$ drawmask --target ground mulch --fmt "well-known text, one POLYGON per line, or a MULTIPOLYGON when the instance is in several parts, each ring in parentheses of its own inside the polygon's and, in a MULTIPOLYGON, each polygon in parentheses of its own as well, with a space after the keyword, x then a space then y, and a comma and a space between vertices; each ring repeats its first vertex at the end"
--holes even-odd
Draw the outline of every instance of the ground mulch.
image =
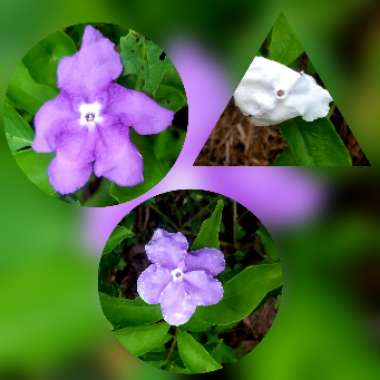
MULTIPOLYGON (((249 118, 243 115, 232 99, 231 99, 203 149, 197 159, 194 165, 201 166, 266 166, 273 165, 278 155, 288 147, 287 142, 283 139, 279 126, 262 127, 256 126, 249 118)), ((352 158, 354 166, 369 166, 369 162, 347 124, 338 109, 335 109, 332 119, 337 131, 348 149, 352 158)))

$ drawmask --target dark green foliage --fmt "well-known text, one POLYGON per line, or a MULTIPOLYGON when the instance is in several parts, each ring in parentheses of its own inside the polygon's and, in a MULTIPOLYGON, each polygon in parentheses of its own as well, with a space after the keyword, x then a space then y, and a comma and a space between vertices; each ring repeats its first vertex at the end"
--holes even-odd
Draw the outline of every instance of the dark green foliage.
POLYGON ((179 191, 161 195, 146 202, 135 209, 120 223, 111 236, 103 252, 99 270, 99 284, 100 298, 105 316, 112 324, 117 337, 128 350, 156 367, 179 373, 202 373, 216 370, 227 364, 235 363, 246 351, 241 344, 232 343, 231 336, 236 341, 239 329, 244 329, 243 320, 250 317, 270 300, 277 300, 280 294, 283 281, 282 271, 277 250, 267 230, 256 218, 237 203, 210 193, 195 191, 179 191), (182 231, 191 243, 191 249, 198 249, 206 246, 219 248, 225 254, 226 270, 218 276, 224 287, 224 298, 216 305, 205 307, 199 307, 188 323, 176 328, 168 328, 167 324, 162 322, 162 315, 159 305, 148 305, 139 298, 136 289, 136 282, 139 275, 149 264, 143 247, 150 239, 155 229, 160 227, 170 231, 182 231))
POLYGON ((281 132, 286 139, 290 147, 290 151, 293 159, 297 162, 297 165, 316 167, 341 166, 350 166, 352 162, 348 151, 335 129, 334 125, 326 118, 320 119, 310 123, 303 121, 300 117, 286 122, 281 127, 281 132))

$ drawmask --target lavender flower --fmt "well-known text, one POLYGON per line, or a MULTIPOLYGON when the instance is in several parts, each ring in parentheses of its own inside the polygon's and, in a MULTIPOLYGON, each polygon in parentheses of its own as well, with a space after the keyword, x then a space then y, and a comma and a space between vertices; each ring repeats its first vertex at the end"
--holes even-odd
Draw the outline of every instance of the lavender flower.
POLYGON ((59 64, 57 74, 60 93, 56 98, 45 103, 38 112, 35 118, 35 129, 36 133, 32 148, 37 152, 44 153, 56 151, 56 155, 49 167, 48 173, 50 182, 57 192, 64 194, 75 192, 84 186, 93 172, 98 177, 104 177, 121 186, 135 186, 143 181, 143 158, 130 140, 130 127, 134 128, 136 132, 143 135, 160 133, 171 124, 174 113, 162 107, 143 93, 125 88, 113 82, 121 74, 123 69, 119 55, 113 43, 91 26, 87 26, 84 32, 81 48, 75 55, 63 58, 59 64))
POLYGON ((137 283, 137 291, 141 298, 149 304, 160 304, 163 316, 166 322, 175 326, 181 325, 187 322, 195 311, 197 306, 204 306, 216 304, 223 298, 223 288, 221 283, 213 277, 224 271, 225 265, 223 252, 213 248, 204 248, 188 253, 188 242, 182 233, 171 233, 161 229, 157 229, 149 243, 145 247, 148 258, 152 264, 139 276, 137 283))

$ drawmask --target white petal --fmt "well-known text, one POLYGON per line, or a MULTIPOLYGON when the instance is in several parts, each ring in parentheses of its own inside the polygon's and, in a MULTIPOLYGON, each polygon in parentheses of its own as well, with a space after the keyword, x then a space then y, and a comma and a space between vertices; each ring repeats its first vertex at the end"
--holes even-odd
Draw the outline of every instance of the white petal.
POLYGON ((318 118, 325 117, 328 113, 332 99, 328 91, 327 91, 317 84, 313 77, 309 75, 297 72, 277 62, 261 57, 256 57, 253 61, 234 94, 235 103, 243 113, 249 115, 253 122, 258 126, 266 126, 275 125, 295 117, 301 116, 307 121, 312 121, 318 118))

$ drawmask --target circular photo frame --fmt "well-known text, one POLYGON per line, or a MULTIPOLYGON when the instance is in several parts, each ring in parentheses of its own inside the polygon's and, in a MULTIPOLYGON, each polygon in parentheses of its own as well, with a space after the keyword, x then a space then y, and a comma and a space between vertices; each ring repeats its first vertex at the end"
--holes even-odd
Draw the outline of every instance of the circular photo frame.
POLYGON ((188 119, 187 99, 182 81, 173 63, 161 48, 141 34, 132 30, 126 31, 120 26, 109 24, 87 24, 71 26, 51 34, 31 48, 17 66, 9 82, 3 112, 6 137, 13 156, 20 167, 31 181, 47 194, 77 205, 96 207, 115 205, 132 199, 146 192, 164 178, 178 157, 184 142, 188 119))
POLYGON ((194 374, 214 371, 235 363, 253 349, 264 338, 277 314, 283 283, 283 274, 278 252, 266 228, 251 212, 232 200, 216 194, 197 190, 180 190, 159 195, 143 203, 130 212, 114 230, 105 247, 99 264, 98 289, 103 313, 112 326, 113 333, 126 350, 140 359, 160 369, 178 373, 194 374))

